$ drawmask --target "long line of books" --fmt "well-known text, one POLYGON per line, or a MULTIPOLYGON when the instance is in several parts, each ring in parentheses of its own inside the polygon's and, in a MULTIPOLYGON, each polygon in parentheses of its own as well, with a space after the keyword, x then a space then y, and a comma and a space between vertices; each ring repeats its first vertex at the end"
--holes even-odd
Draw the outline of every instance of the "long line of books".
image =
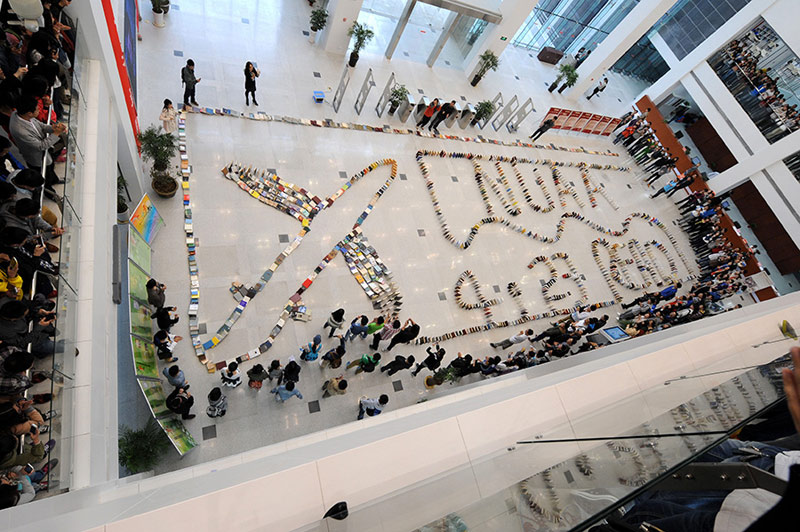
POLYGON ((547 202, 547 207, 543 207, 535 203, 525 180, 515 158, 508 161, 495 161, 495 165, 499 172, 502 172, 501 167, 501 162, 506 162, 510 163, 515 174, 518 183, 522 191, 526 203, 536 212, 547 213, 552 211, 555 207, 553 200, 542 178, 538 172, 536 166, 532 167, 536 184, 539 186, 547 202))
POLYGON ((516 147, 550 150, 604 156, 618 157, 619 154, 610 150, 605 151, 591 150, 581 147, 573 147, 557 146, 553 143, 545 144, 534 144, 518 140, 500 140, 486 138, 480 135, 472 137, 448 134, 438 134, 422 130, 407 128, 394 128, 387 126, 376 126, 347 122, 337 122, 330 119, 316 120, 277 115, 270 115, 264 112, 246 113, 227 108, 217 108, 179 105, 179 109, 184 111, 211 116, 225 116, 259 121, 278 122, 296 125, 326 128, 332 128, 402 135, 413 135, 426 138, 430 138, 516 147))
POLYGON ((475 179, 479 189, 482 199, 487 207, 488 214, 494 214, 493 209, 489 200, 488 192, 486 188, 486 181, 491 189, 500 200, 501 204, 508 214, 512 216, 516 216, 520 214, 521 210, 511 187, 501 168, 498 167, 499 177, 500 182, 503 186, 502 188, 498 185, 498 181, 486 175, 477 160, 473 159, 472 162, 474 170, 475 179))

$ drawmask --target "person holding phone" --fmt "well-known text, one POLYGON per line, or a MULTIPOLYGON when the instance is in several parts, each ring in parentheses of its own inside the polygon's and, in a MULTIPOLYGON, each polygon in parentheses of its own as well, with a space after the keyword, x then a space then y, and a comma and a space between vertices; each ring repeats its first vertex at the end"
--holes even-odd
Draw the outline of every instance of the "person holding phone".
MULTIPOLYGON (((8 258, 8 255, 0 254, 0 298, 5 297, 19 301, 23 298, 23 292, 22 290, 23 280, 19 273, 19 261, 14 257, 8 258)), ((0 303, 2 303, 3 299, 0 299, 0 303)))
POLYGON ((245 87, 246 105, 250 105, 249 100, 251 94, 252 96, 253 103, 256 107, 259 105, 256 99, 256 78, 260 76, 260 71, 254 66, 252 62, 248 61, 244 67, 245 87))

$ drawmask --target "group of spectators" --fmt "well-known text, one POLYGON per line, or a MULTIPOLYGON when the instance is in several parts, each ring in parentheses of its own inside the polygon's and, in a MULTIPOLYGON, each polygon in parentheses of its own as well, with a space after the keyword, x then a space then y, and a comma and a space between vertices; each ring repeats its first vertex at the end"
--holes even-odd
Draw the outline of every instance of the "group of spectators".
POLYGON ((763 51, 761 45, 762 36, 759 31, 752 31, 743 38, 732 41, 712 58, 709 62, 717 74, 768 140, 773 142, 800 128, 800 115, 796 104, 789 104, 786 97, 779 88, 780 76, 770 68, 760 68, 759 64, 763 51))
POLYGON ((51 255, 59 249, 54 241, 64 232, 59 226, 58 195, 54 187, 61 183, 56 168, 57 163, 65 160, 66 117, 71 96, 69 88, 74 51, 74 25, 64 11, 71 0, 45 0, 38 32, 31 32, 22 25, 8 24, 18 19, 5 1, 0 9, 0 164, 0 509, 32 501, 39 491, 53 488, 59 483, 48 476, 59 462, 48 457, 57 442, 47 439, 51 420, 60 414, 50 408, 52 393, 34 393, 37 383, 49 392, 52 382, 63 382, 57 372, 36 369, 53 367, 52 357, 58 345, 54 340, 58 266, 51 255), (41 206, 44 195, 56 201, 51 208, 41 206))

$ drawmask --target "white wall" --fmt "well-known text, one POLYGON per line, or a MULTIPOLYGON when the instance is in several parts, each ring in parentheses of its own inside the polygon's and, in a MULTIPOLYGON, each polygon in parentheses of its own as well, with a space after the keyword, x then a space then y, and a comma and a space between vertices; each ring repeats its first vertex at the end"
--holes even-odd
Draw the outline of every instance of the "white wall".
POLYGON ((329 13, 328 22, 324 31, 318 38, 322 47, 327 51, 341 54, 345 54, 349 48, 350 38, 347 34, 353 23, 357 21, 363 0, 330 0, 327 9, 329 13))
POLYGON ((538 0, 503 0, 498 9, 502 16, 501 23, 489 25, 489 30, 481 45, 472 51, 465 70, 468 79, 471 80, 478 65, 478 57, 487 50, 492 50, 499 58, 510 43, 514 36, 538 2, 538 0), (507 37, 506 41, 500 41, 501 37, 507 37))
POLYGON ((798 31, 797 22, 800 9, 800 4, 795 0, 778 0, 762 14, 764 18, 781 37, 781 38, 793 51, 795 55, 800 56, 800 31, 798 31))

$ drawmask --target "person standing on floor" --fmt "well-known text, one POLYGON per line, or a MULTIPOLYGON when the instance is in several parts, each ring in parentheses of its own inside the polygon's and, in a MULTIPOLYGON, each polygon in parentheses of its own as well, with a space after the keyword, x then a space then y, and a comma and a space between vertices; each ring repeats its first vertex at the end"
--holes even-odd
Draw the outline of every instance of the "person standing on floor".
POLYGON ((339 375, 338 377, 332 378, 324 383, 322 387, 323 393, 322 397, 325 398, 329 397, 331 395, 341 395, 345 394, 348 386, 348 384, 343 375, 339 375))
POLYGON ((420 330, 420 326, 414 322, 411 318, 408 318, 400 332, 393 336, 387 350, 390 351, 396 344, 407 344, 416 338, 419 334, 420 330))
POLYGON ((209 417, 213 418, 225 416, 227 409, 227 397, 224 395, 219 387, 214 387, 208 395, 209 405, 206 412, 209 417))
POLYGON ((593 89, 593 92, 585 99, 589 100, 594 96, 602 92, 606 87, 608 83, 608 81, 606 77, 604 77, 602 81, 593 89))
POLYGON ((551 118, 547 118, 540 126, 529 138, 533 140, 537 140, 540 137, 551 128, 555 125, 555 121, 551 118))
POLYGON ((268 371, 268 377, 271 383, 275 378, 277 381, 276 385, 280 385, 282 383, 284 370, 281 365, 279 360, 273 360, 270 364, 268 371))
POLYGON ((313 361, 317 359, 322 349, 322 340, 321 335, 315 335, 312 342, 309 343, 305 346, 300 347, 301 354, 300 355, 301 360, 308 361, 313 361))
POLYGON ((494 342, 490 343, 491 347, 496 348, 507 349, 513 345, 520 343, 526 340, 530 337, 532 338, 534 334, 533 330, 529 329, 525 331, 521 331, 517 334, 505 339, 500 342, 494 342))
POLYGON ((275 387, 269 392, 275 394, 275 400, 282 403, 293 396, 297 396, 299 399, 303 399, 302 394, 296 389, 294 381, 287 381, 286 384, 275 387))
POLYGON ((345 335, 345 340, 351 341, 357 336, 361 336, 362 340, 367 337, 367 327, 369 320, 366 315, 360 315, 355 318, 351 323, 350 327, 345 335))
POLYGON ((189 392, 182 388, 175 388, 168 396, 165 402, 168 409, 173 412, 181 415, 182 419, 186 420, 195 418, 195 415, 190 413, 191 408, 194 403, 194 399, 189 392))
POLYGON ((412 355, 408 356, 407 358, 401 355, 397 355, 394 360, 380 368, 382 373, 388 371, 388 375, 391 376, 399 371, 411 368, 415 361, 415 357, 412 355))
POLYGON ((378 415, 385 409, 385 405, 390 401, 386 394, 382 394, 379 398, 372 398, 362 397, 359 401, 359 409, 358 420, 363 419, 365 414, 370 417, 378 415))
POLYGON ((263 381, 270 378, 269 372, 266 371, 261 364, 255 364, 251 369, 247 371, 248 381, 248 386, 253 389, 260 390, 263 385, 263 381))
POLYGON ((453 100, 449 103, 445 103, 441 108, 431 123, 429 127, 429 131, 433 131, 439 135, 438 127, 441 122, 445 120, 450 116, 456 111, 456 102, 457 101, 453 100))
POLYGON ((439 111, 441 107, 438 98, 426 107, 423 116, 417 124, 417 128, 424 128, 427 123, 431 120, 435 113, 439 111))
POLYGON ((184 105, 188 106, 190 105, 199 106, 196 100, 195 91, 196 86, 201 80, 201 78, 197 78, 194 71, 195 65, 193 59, 188 59, 186 65, 182 68, 181 73, 182 84, 185 86, 183 101, 184 105))
POLYGON ((155 319, 159 329, 169 332, 172 326, 179 322, 179 318, 177 315, 172 316, 172 313, 177 311, 176 307, 160 307, 151 315, 151 319, 155 319))
POLYGON ((379 316, 367 325, 366 334, 364 337, 375 334, 379 331, 384 328, 385 320, 383 316, 379 316))
POLYGON ((332 368, 335 369, 340 367, 344 356, 346 353, 346 347, 344 338, 340 335, 336 335, 339 340, 340 344, 334 348, 331 349, 320 358, 320 367, 323 368, 327 365, 332 368))
POLYGON ((154 279, 149 279, 146 284, 148 303, 155 308, 159 309, 163 307, 165 303, 165 292, 166 288, 165 284, 159 283, 154 279))
POLYGON ((434 352, 430 346, 426 349, 428 356, 424 359, 422 363, 418 364, 412 374, 415 378, 423 368, 427 368, 434 373, 438 369, 445 354, 445 350, 436 343, 434 352))
POLYGON ((162 373, 166 378, 170 385, 177 388, 178 387, 188 390, 190 386, 186 381, 184 373, 179 367, 178 365, 171 365, 173 366, 165 367, 162 371, 162 373))
POLYGON ((329 338, 334 336, 335 332, 343 326, 344 322, 344 317, 345 313, 344 309, 340 308, 332 312, 327 321, 323 326, 323 330, 328 327, 330 327, 329 338))
POLYGON ((249 98, 252 93, 252 99, 255 106, 259 105, 256 99, 256 78, 260 76, 260 71, 256 68, 254 66, 252 62, 248 61, 244 67, 245 87, 246 105, 249 105, 249 98))
POLYGON ((182 339, 182 337, 173 335, 163 330, 159 330, 154 336, 153 342, 156 347, 158 357, 163 361, 170 363, 176 362, 178 358, 173 356, 173 350, 182 339))
POLYGON ((158 119, 162 121, 162 126, 165 133, 174 133, 177 129, 177 113, 173 106, 172 101, 168 99, 164 99, 164 105, 158 119))
POLYGON ((373 340, 371 344, 371 349, 377 350, 381 341, 390 340, 401 331, 401 322, 395 319, 391 324, 387 325, 373 335, 373 340))
POLYGON ((228 387, 235 388, 242 384, 242 380, 241 373, 238 368, 238 363, 234 361, 229 363, 227 367, 221 370, 220 374, 223 385, 228 387))
POLYGON ((282 379, 286 382, 299 382, 299 376, 302 368, 300 366, 294 359, 294 357, 290 357, 290 359, 283 371, 282 379))
POLYGON ((677 185, 677 179, 670 179, 669 182, 654 194, 650 195, 650 198, 655 198, 674 189, 677 185))

